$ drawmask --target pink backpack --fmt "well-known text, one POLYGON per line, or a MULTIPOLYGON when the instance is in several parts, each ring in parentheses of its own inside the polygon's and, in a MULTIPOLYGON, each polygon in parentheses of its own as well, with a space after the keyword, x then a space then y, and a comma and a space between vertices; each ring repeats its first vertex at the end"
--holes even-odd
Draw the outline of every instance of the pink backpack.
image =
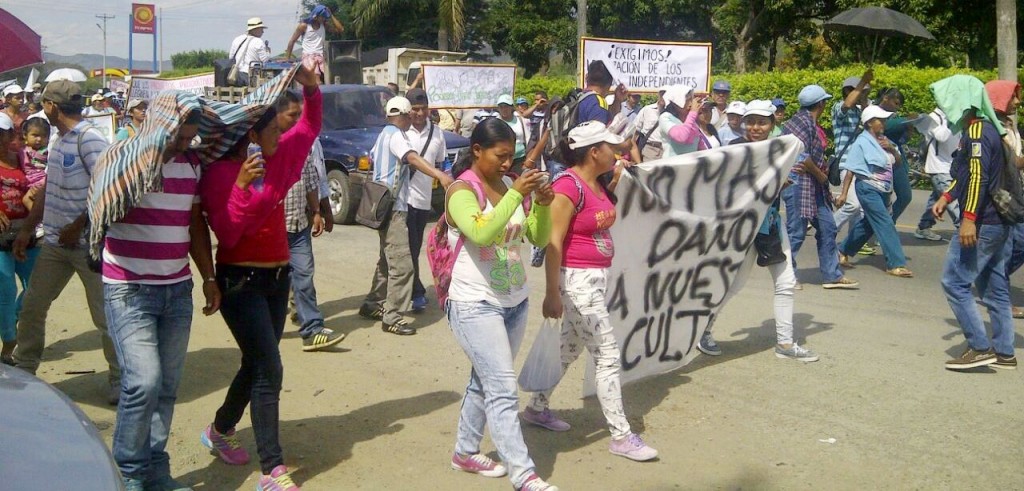
MULTIPOLYGON (((465 241, 465 236, 460 234, 458 240, 453 244, 449 241, 448 232, 447 213, 443 213, 436 223, 426 239, 426 254, 433 278, 438 302, 442 310, 446 310, 449 289, 452 279, 452 272, 456 261, 465 241)), ((486 207, 486 195, 479 177, 470 169, 461 174, 456 182, 463 182, 469 185, 476 196, 481 210, 486 207)), ((529 215, 530 197, 528 196, 523 200, 524 211, 529 215)))

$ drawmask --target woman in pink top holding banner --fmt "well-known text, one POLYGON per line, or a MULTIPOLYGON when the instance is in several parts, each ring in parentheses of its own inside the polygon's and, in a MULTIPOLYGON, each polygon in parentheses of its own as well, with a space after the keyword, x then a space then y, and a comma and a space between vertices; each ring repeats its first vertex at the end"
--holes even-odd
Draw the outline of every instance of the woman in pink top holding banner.
MULTIPOLYGON (((623 138, 608 131, 603 123, 589 121, 571 130, 562 145, 569 169, 557 177, 552 186, 555 196, 551 206, 552 230, 546 260, 547 291, 543 305, 544 318, 562 318, 561 339, 562 374, 578 357, 586 346, 595 362, 597 394, 611 433, 610 452, 638 462, 657 458, 657 451, 644 443, 640 436, 632 432, 624 414, 619 377, 621 356, 605 302, 609 268, 615 252, 610 230, 616 219, 616 196, 597 178, 616 169, 616 147, 623 143, 623 138)), ((571 427, 550 411, 549 403, 552 390, 535 393, 522 415, 524 421, 554 431, 567 431, 571 427)))

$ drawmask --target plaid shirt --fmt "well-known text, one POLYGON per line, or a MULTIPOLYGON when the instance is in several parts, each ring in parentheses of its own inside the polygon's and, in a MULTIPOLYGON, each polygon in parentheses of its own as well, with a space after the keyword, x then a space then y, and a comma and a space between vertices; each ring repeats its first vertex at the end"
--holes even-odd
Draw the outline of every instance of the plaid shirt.
MULTIPOLYGON (((858 105, 848 109, 844 112, 843 109, 844 100, 839 100, 833 105, 831 113, 835 151, 837 155, 851 142, 858 129, 860 124, 861 109, 858 105)), ((846 161, 846 152, 840 158, 840 166, 846 161)))
POLYGON ((308 210, 307 194, 311 192, 318 193, 320 180, 314 164, 312 153, 307 159, 304 165, 301 179, 293 185, 287 194, 284 201, 286 229, 288 233, 298 233, 310 226, 310 216, 314 210, 308 210))
MULTIPOLYGON (((783 134, 792 134, 804 143, 805 151, 801 154, 801 158, 809 157, 824 173, 828 174, 828 169, 824 154, 826 143, 822 137, 817 124, 810 112, 805 109, 802 109, 784 124, 783 134)), ((795 174, 796 179, 795 183, 799 201, 799 208, 800 218, 815 219, 817 215, 816 193, 822 194, 830 206, 832 202, 832 197, 828 187, 823 185, 808 173, 795 174)))

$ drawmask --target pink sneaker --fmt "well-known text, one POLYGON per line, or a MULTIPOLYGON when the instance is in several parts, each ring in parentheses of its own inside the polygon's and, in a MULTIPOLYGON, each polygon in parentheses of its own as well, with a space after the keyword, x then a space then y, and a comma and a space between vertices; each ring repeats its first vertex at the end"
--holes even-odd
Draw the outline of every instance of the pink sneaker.
POLYGON ((507 475, 507 469, 501 464, 482 454, 475 454, 464 456, 454 453, 452 457, 451 464, 453 469, 465 472, 478 474, 485 477, 501 477, 507 475))
POLYGON ((632 433, 625 438, 618 440, 613 439, 610 443, 609 449, 612 454, 622 456, 635 461, 647 461, 656 458, 658 454, 656 450, 646 445, 639 435, 632 433))
POLYGON ((288 469, 283 465, 278 465, 272 471, 270 475, 261 475, 256 486, 256 491, 300 491, 300 489, 291 479, 288 469))
POLYGON ((551 431, 560 432, 568 431, 571 427, 568 423, 559 418, 547 408, 540 412, 528 407, 521 413, 521 418, 525 421, 531 424, 542 427, 551 431))
POLYGON ((217 432, 210 423, 201 434, 201 443, 216 453, 222 461, 230 465, 245 465, 250 461, 250 457, 237 438, 234 429, 222 434, 217 432))

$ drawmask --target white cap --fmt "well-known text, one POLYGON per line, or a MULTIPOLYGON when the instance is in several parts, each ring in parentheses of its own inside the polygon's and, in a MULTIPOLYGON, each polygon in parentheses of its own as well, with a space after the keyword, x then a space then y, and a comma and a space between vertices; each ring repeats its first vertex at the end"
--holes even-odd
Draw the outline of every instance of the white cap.
POLYGON ((23 88, 15 83, 4 88, 2 92, 3 96, 6 96, 14 94, 19 94, 24 92, 23 88))
POLYGON ((0 112, 0 130, 12 130, 14 126, 13 122, 9 116, 5 113, 0 112))
POLYGON ((746 110, 746 103, 739 101, 732 101, 727 107, 725 111, 726 114, 733 114, 743 116, 746 110))
POLYGON ((394 116, 405 115, 411 113, 412 107, 410 101, 404 97, 400 96, 396 96, 387 101, 386 108, 386 116, 394 116))
POLYGON ((506 105, 513 106, 514 102, 512 96, 508 94, 504 94, 499 97, 497 101, 497 105, 506 105))
POLYGON ((772 117, 776 111, 776 107, 769 100, 751 100, 745 107, 744 116, 752 115, 756 115, 768 117, 772 117))
POLYGON ((91 102, 99 102, 104 100, 106 98, 101 94, 96 94, 91 97, 91 102))
POLYGON ((247 30, 250 31, 259 28, 267 28, 260 17, 254 17, 247 20, 247 30))
POLYGON ((147 104, 145 100, 140 99, 136 98, 137 99, 132 99, 126 104, 125 111, 128 112, 141 105, 147 104))
POLYGON ((622 136, 610 132, 604 124, 596 121, 588 121, 578 125, 568 132, 568 140, 569 148, 574 150, 580 148, 603 142, 615 145, 621 144, 624 140, 622 136))
POLYGON ((861 114, 861 122, 864 124, 871 120, 876 118, 883 119, 890 117, 893 113, 888 111, 886 111, 877 105, 870 105, 864 109, 861 114))
POLYGON ((687 97, 692 93, 693 89, 692 87, 685 85, 674 85, 669 87, 665 93, 664 98, 667 103, 673 103, 682 108, 685 106, 687 97))

